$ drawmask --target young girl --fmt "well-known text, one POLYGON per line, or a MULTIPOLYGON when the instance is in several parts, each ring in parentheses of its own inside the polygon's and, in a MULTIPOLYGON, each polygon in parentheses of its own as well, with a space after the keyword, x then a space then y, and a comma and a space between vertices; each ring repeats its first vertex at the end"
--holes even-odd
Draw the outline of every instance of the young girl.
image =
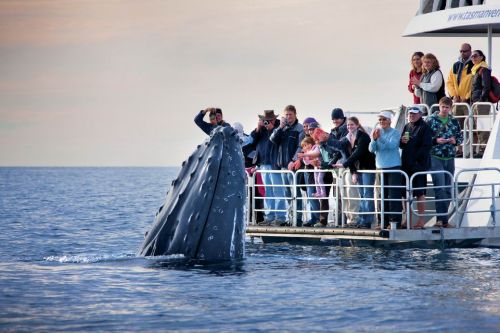
MULTIPOLYGON (((313 165, 315 170, 319 170, 321 164, 319 160, 320 152, 318 146, 312 137, 307 137, 302 140, 301 145, 303 152, 298 154, 300 158, 301 157, 305 165, 313 165)), ((323 180, 324 176, 324 172, 314 172, 314 176, 316 188, 316 192, 312 195, 317 198, 322 198, 326 196, 325 187, 323 180)))
POLYGON ((411 58, 411 70, 409 74, 409 77, 408 90, 413 96, 413 103, 416 104, 420 104, 420 97, 416 96, 415 93, 415 87, 410 80, 414 77, 420 80, 422 75, 422 58, 424 55, 424 53, 417 51, 418 52, 414 52, 411 58))

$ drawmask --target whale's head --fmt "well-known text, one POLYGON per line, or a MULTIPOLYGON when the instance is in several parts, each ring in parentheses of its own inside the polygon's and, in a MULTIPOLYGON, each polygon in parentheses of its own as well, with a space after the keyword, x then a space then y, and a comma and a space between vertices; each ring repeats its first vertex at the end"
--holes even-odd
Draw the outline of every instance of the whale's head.
POLYGON ((236 133, 232 127, 227 126, 215 128, 208 139, 184 162, 177 178, 173 181, 164 204, 157 213, 153 227, 147 234, 139 252, 142 256, 151 256, 181 254, 188 258, 207 260, 225 260, 242 258, 244 254, 244 236, 245 232, 244 207, 246 199, 245 180, 246 179, 240 141, 236 133))

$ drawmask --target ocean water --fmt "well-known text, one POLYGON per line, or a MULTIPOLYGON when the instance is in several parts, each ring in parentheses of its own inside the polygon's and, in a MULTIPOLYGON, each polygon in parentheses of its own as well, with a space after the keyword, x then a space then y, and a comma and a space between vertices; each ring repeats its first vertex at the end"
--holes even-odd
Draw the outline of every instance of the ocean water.
POLYGON ((132 331, 155 332, 493 332, 500 332, 500 249, 485 248, 432 250, 419 249, 391 250, 346 247, 273 245, 248 242, 246 257, 242 261, 214 264, 188 263, 177 257, 143 258, 135 256, 145 231, 151 226, 157 209, 163 202, 168 187, 179 169, 173 168, 0 168, 0 332, 117 332, 132 331))

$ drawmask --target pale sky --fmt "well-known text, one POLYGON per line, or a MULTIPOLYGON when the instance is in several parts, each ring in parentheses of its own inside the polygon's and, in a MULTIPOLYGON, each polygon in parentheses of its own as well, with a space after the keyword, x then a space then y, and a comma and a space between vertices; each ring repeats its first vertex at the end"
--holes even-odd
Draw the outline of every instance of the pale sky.
POLYGON ((3 0, 0 4, 0 166, 178 166, 207 137, 192 121, 198 111, 209 106, 221 107, 229 123, 240 121, 248 133, 256 126, 257 114, 272 108, 279 114, 288 103, 297 106, 299 120, 309 116, 315 116, 327 130, 331 127, 330 109, 341 106, 345 111, 375 111, 413 102, 406 88, 411 54, 415 51, 431 52, 437 55, 446 77, 462 42, 470 42, 473 48, 486 52, 487 38, 401 38, 407 24, 417 11, 419 0, 178 0, 129 0, 15 1, 3 0))

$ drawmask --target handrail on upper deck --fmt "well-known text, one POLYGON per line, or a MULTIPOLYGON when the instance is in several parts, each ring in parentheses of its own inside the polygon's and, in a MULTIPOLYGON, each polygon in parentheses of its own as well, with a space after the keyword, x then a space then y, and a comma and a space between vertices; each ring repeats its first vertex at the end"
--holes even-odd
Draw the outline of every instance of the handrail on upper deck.
MULTIPOLYGON (((454 111, 458 107, 464 107, 467 109, 467 113, 458 115, 453 111, 453 117, 459 119, 464 119, 464 125, 462 129, 464 140, 462 145, 463 147, 463 158, 474 158, 474 148, 484 147, 487 143, 480 143, 475 141, 478 140, 477 136, 482 132, 491 132, 493 125, 495 121, 497 112, 493 103, 487 102, 477 102, 471 105, 464 103, 453 103, 453 109, 454 111), (489 108, 487 114, 480 114, 479 107, 481 106, 488 106, 489 108)), ((405 124, 408 120, 408 107, 418 107, 426 111, 428 117, 435 109, 439 110, 439 104, 433 104, 430 108, 425 104, 410 104, 405 111, 405 124)))

